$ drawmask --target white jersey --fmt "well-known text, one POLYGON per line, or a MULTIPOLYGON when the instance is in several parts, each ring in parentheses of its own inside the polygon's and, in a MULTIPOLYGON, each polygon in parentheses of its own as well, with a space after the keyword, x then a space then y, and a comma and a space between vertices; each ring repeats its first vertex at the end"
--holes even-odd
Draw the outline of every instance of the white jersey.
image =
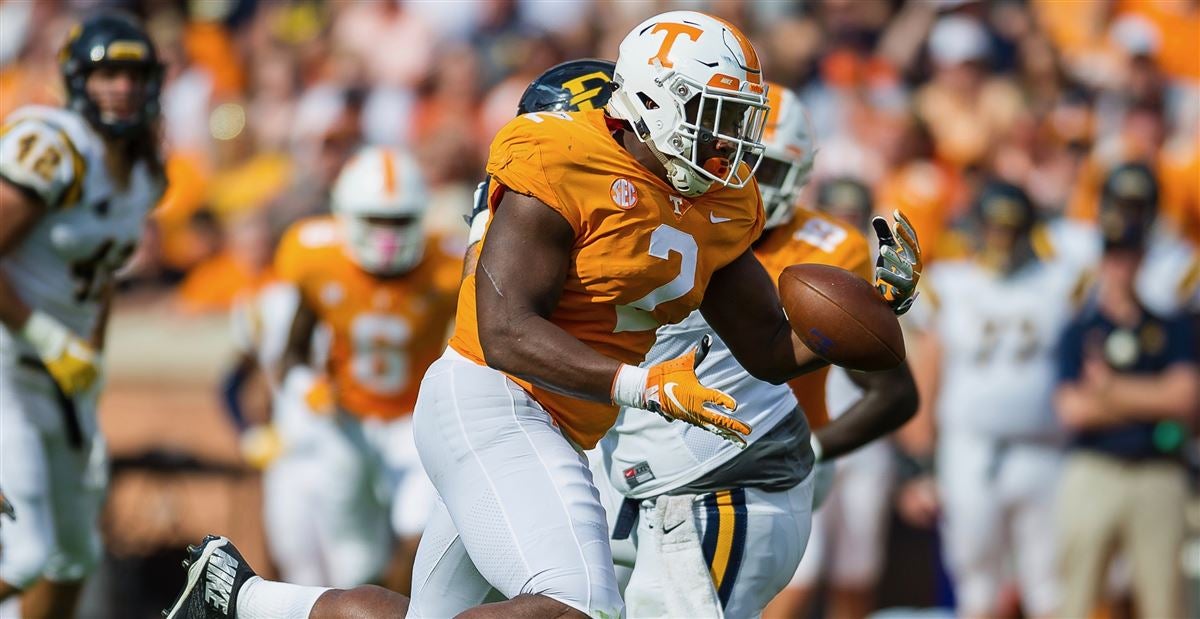
POLYGON ((1061 433, 1052 409, 1052 395, 1055 384, 1057 341, 1076 309, 1074 299, 1082 286, 1080 270, 1062 261, 1048 262, 1032 261, 1006 278, 973 262, 964 260, 935 264, 928 269, 924 280, 931 293, 926 318, 940 341, 942 350, 940 385, 936 407, 938 424, 945 431, 962 431, 1002 439, 1055 440, 1061 433))
MULTIPOLYGON (((134 166, 128 186, 121 190, 110 177, 105 163, 106 143, 79 114, 59 108, 26 106, 9 115, 0 138, 0 177, 43 202, 47 209, 23 241, 0 260, 0 266, 23 302, 56 318, 81 337, 90 338, 99 318, 101 293, 111 281, 113 274, 132 254, 141 235, 145 218, 165 190, 165 180, 155 175, 143 161, 134 166)), ((0 349, 17 354, 35 355, 24 341, 0 327, 0 349)))
MULTIPOLYGON (((645 410, 622 408, 614 426, 601 442, 605 453, 611 457, 610 480, 622 494, 632 498, 648 498, 683 487, 742 453, 742 449, 704 429, 681 422, 668 422, 659 415, 645 410)), ((754 432, 746 438, 749 449, 782 420, 792 415, 799 404, 787 384, 775 385, 754 379, 738 363, 727 346, 713 331, 698 310, 680 322, 659 327, 657 341, 647 355, 643 367, 679 357, 698 344, 706 333, 713 336, 712 348, 696 372, 701 384, 728 393, 738 404, 734 416, 752 426, 754 432)))

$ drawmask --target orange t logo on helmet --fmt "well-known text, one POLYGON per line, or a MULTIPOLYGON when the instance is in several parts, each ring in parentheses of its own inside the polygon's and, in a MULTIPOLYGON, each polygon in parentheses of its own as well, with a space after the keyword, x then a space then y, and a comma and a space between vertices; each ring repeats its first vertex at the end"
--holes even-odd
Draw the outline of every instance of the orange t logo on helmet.
POLYGON ((673 62, 669 60, 668 54, 677 38, 681 35, 685 35, 693 41, 697 41, 703 32, 700 28, 685 24, 669 22, 663 22, 655 25, 651 31, 652 33, 665 32, 666 36, 656 55, 648 59, 647 64, 653 64, 655 59, 659 61, 662 67, 667 68, 673 67, 673 62))

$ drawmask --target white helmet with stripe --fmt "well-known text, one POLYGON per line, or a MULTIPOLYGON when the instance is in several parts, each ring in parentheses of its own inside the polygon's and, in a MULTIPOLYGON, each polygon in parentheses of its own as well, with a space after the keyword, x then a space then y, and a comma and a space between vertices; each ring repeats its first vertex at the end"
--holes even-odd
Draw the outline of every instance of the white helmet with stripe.
POLYGON ((608 104, 609 115, 629 122, 635 135, 650 148, 666 168, 668 179, 680 193, 693 198, 706 192, 714 183, 739 188, 749 183, 764 149, 761 139, 768 106, 760 64, 752 44, 737 28, 723 20, 696 11, 672 11, 652 17, 635 27, 620 44, 613 82, 618 86, 608 104))
POLYGON ((380 275, 396 275, 412 269, 423 256, 425 234, 422 221, 428 207, 429 200, 421 170, 413 157, 397 150, 381 147, 367 147, 350 159, 340 172, 332 190, 332 211, 344 227, 348 249, 353 260, 366 271, 380 275))
POLYGON ((811 122, 803 105, 795 94, 781 85, 770 83, 768 93, 770 107, 764 132, 765 153, 756 175, 763 199, 766 218, 765 228, 772 228, 791 221, 800 193, 809 181, 816 153, 811 122))

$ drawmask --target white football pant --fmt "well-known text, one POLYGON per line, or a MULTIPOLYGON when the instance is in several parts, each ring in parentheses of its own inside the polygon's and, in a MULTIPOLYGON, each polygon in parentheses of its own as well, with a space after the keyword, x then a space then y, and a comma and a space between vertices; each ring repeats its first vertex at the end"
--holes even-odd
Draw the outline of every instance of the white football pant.
POLYGON ((527 594, 542 594, 593 616, 620 617, 623 608, 608 540, 609 528, 586 458, 561 432, 548 413, 521 388, 498 371, 471 362, 449 348, 425 373, 414 417, 416 443, 422 461, 441 499, 421 541, 417 555, 409 617, 444 618, 487 601, 527 594))
POLYGON ((284 424, 285 454, 270 466, 264 477, 264 512, 269 546, 288 583, 348 587, 376 580, 391 558, 391 537, 414 537, 421 534, 437 497, 420 464, 413 441, 411 416, 390 421, 362 420, 343 412, 324 417, 301 411, 310 416, 309 422, 301 425, 293 419, 284 424))
POLYGON ((102 550, 97 521, 107 487, 107 457, 105 443, 97 425, 96 408, 102 380, 74 400, 75 424, 68 424, 52 380, 45 371, 17 363, 9 355, 0 355, 0 487, 18 514, 15 522, 3 517, 0 523, 0 580, 23 589, 42 577, 54 582, 81 581, 98 563, 102 550))
POLYGON ((1059 598, 1054 506, 1062 460, 1062 449, 1056 446, 1027 443, 1000 444, 991 439, 968 433, 954 432, 939 436, 937 478, 942 509, 942 530, 946 560, 954 579, 960 615, 985 615, 993 613, 1001 586, 1014 579, 1018 585, 1025 613, 1032 615, 1049 615, 1056 611, 1059 598))
POLYGON ((768 492, 753 488, 742 488, 698 495, 660 497, 643 501, 636 531, 637 559, 626 593, 627 615, 632 618, 668 617, 686 615, 715 616, 717 611, 692 608, 681 612, 685 605, 712 594, 724 616, 732 618, 758 617, 765 607, 788 583, 804 553, 811 528, 813 476, 809 475, 803 482, 784 492, 768 492), (675 538, 676 527, 694 530, 702 568, 693 577, 687 567, 690 562, 680 546, 689 546, 688 541, 675 538), (669 502, 683 498, 689 503, 692 522, 679 524, 661 510, 671 508, 669 502))

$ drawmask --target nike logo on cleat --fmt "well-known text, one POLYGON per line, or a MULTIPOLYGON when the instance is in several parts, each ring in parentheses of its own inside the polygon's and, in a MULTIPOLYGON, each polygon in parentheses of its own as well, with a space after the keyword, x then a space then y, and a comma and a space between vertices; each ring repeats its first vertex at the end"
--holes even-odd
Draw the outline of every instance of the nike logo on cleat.
POLYGON ((220 549, 216 549, 210 558, 206 571, 206 582, 205 601, 225 613, 229 614, 229 604, 236 575, 236 568, 234 559, 224 551, 220 549))

